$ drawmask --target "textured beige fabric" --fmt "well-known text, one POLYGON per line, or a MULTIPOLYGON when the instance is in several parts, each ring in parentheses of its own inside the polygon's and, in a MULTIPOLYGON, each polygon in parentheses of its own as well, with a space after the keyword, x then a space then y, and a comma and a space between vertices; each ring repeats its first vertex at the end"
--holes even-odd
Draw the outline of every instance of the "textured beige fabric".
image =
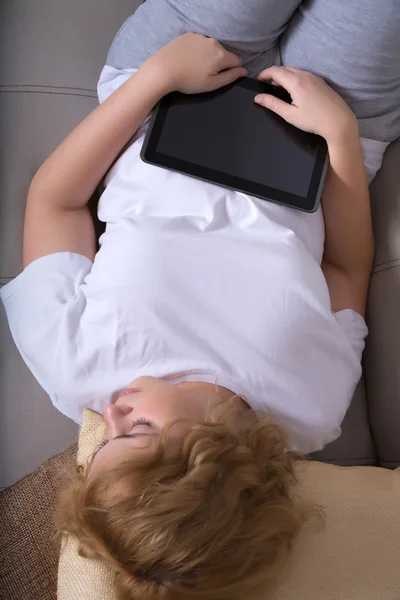
MULTIPOLYGON (((111 572, 98 562, 83 558, 78 555, 76 540, 70 539, 63 542, 60 555, 58 575, 58 600, 112 600, 116 599, 113 589, 113 577, 111 572)), ((89 456, 93 453, 103 438, 106 430, 106 425, 101 415, 89 410, 85 410, 79 440, 77 459, 78 464, 84 465, 89 456)))
MULTIPOLYGON (((60 490, 65 484, 65 477, 76 461, 77 444, 63 452, 47 460, 33 472, 0 494, 0 600, 54 600, 56 595, 58 558, 60 550, 60 540, 56 535, 55 504, 60 490)), ((5 426, 1 421, 1 429, 5 426)))
POLYGON ((301 467, 300 474, 300 493, 302 497, 317 503, 324 508, 326 515, 325 529, 319 533, 309 525, 305 527, 294 549, 294 564, 289 576, 272 600, 400 600, 400 472, 373 467, 341 467, 314 462, 301 467))
MULTIPOLYGON (((292 564, 286 579, 270 600, 400 600, 400 472, 371 467, 340 467, 314 462, 300 465, 299 470, 300 483, 297 491, 302 498, 317 503, 326 510, 326 527, 321 530, 310 524, 305 527, 295 546, 292 564)), ((58 600, 115 600, 112 585, 112 575, 105 567, 96 562, 81 558, 77 555, 76 546, 69 541, 61 551, 58 580, 58 600)), ((85 410, 79 445, 79 460, 82 464, 101 440, 104 432, 104 423, 101 416, 85 410)))

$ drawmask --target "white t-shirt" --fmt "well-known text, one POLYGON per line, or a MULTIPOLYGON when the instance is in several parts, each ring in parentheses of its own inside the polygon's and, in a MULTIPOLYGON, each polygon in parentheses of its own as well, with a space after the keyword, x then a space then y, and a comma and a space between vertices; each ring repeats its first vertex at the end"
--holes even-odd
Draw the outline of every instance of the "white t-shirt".
MULTIPOLYGON (((215 382, 243 396, 254 409, 270 413, 290 432, 294 448, 307 453, 319 449, 340 435, 340 426, 361 374, 360 362, 367 329, 363 318, 349 309, 333 315, 327 285, 320 267, 324 242, 324 227, 321 209, 310 215, 146 164, 139 159, 146 124, 109 172, 99 206, 99 218, 107 224, 95 262, 75 253, 56 253, 35 261, 1 291, 13 338, 23 358, 59 410, 79 423, 84 407, 99 411, 136 377, 150 375, 174 382, 191 381, 215 382)), ((104 76, 103 97, 115 88, 104 76)))

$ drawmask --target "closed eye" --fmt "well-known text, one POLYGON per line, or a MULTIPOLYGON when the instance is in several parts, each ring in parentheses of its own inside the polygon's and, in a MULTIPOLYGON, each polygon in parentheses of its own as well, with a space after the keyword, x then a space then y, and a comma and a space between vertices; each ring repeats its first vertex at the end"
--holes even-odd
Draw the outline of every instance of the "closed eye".
MULTIPOLYGON (((139 418, 136 420, 132 421, 131 426, 131 430, 138 426, 142 426, 153 427, 153 423, 145 418, 139 418)), ((146 434, 141 434, 126 434, 118 436, 112 439, 133 438, 137 436, 148 435, 146 434)), ((97 454, 110 440, 103 440, 97 449, 93 456, 93 460, 97 454)))
POLYGON ((135 428, 135 427, 143 425, 146 426, 151 427, 154 425, 148 420, 143 418, 139 418, 139 419, 132 421, 131 425, 131 429, 135 428))

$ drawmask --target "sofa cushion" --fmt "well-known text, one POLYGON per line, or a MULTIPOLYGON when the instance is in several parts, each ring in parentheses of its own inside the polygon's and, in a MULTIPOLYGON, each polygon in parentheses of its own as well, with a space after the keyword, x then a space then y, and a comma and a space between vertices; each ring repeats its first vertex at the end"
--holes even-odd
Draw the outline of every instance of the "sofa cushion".
POLYGON ((381 170, 371 186, 371 195, 376 249, 375 262, 370 285, 367 320, 370 331, 364 355, 364 360, 369 417, 381 465, 392 468, 400 466, 400 371, 399 367, 400 347, 400 173, 400 139, 388 147, 381 170))
MULTIPOLYGON (((78 438, 78 426, 56 410, 45 393, 24 363, 14 343, 8 328, 5 312, 0 309, 0 380, 1 384, 0 403, 0 488, 7 488, 32 471, 47 458, 66 448, 78 438)), ((0 287, 8 280, 0 277, 0 287)))
POLYGON ((32 90, 24 92, 20 90, 0 94, 0 112, 2 139, 2 148, 7 148, 7 153, 0 162, 0 188, 2 192, 2 200, 0 210, 0 254, 1 258, 0 275, 4 277, 14 277, 20 273, 22 265, 22 237, 26 198, 30 183, 36 171, 47 157, 71 130, 97 106, 97 99, 95 93, 75 94, 66 94, 61 91, 47 93, 42 90, 37 93, 32 90))
POLYGON ((55 504, 60 491, 65 484, 66 476, 73 466, 76 460, 77 444, 62 453, 47 460, 33 472, 0 494, 0 600, 55 600, 57 588, 57 571, 60 546, 60 539, 55 536, 55 504))
POLYGON ((23 224, 26 197, 31 179, 44 160, 83 118, 95 108, 98 103, 96 89, 98 77, 104 64, 109 46, 122 21, 132 13, 139 4, 140 0, 120 0, 115 3, 105 0, 71 0, 62 4, 51 0, 36 0, 30 3, 23 0, 3 0, 1 7, 0 34, 0 129, 2 133, 0 160, 0 186, 2 200, 0 210, 0 277, 13 277, 20 273, 23 224))
MULTIPOLYGON (((0 153, 0 283, 5 284, 20 272, 22 264, 22 239, 25 203, 30 182, 35 172, 51 152, 64 138, 97 104, 96 83, 110 44, 121 23, 134 11, 140 0, 94 0, 59 2, 52 0, 2 0, 0 11, 0 125, 1 136, 0 153)), ((1 308, 0 328, 1 352, 0 371, 1 393, 0 450, 0 487, 6 487, 33 469, 44 459, 71 444, 77 437, 77 426, 54 409, 45 393, 34 379, 16 350, 9 331, 4 312, 1 308)))
POLYGON ((105 62, 108 49, 122 22, 137 9, 142 0, 119 0, 115 2, 108 0, 68 0, 68 2, 54 2, 54 0, 37 0, 30 2, 23 0, 1 0, 0 71, 0 86, 39 86, 77 89, 95 91, 99 73, 105 62))
POLYGON ((371 433, 365 393, 365 381, 363 377, 358 384, 349 409, 342 424, 342 434, 338 439, 328 445, 321 451, 315 453, 311 456, 315 460, 328 463, 345 466, 360 465, 376 465, 378 461, 375 445, 371 433))
MULTIPOLYGON (((342 600, 394 600, 400 588, 400 554, 397 549, 400 536, 400 472, 371 467, 340 467, 313 462, 298 465, 299 485, 295 493, 305 500, 318 504, 325 510, 326 524, 323 530, 310 521, 304 528, 296 543, 287 578, 270 600, 331 600, 335 598, 342 600)), ((76 541, 71 538, 63 543, 60 558, 58 580, 58 600, 117 600, 113 588, 113 576, 111 571, 99 562, 79 557, 76 541)), ((79 443, 78 461, 82 465, 99 444, 105 433, 105 424, 101 415, 85 410, 79 443)))

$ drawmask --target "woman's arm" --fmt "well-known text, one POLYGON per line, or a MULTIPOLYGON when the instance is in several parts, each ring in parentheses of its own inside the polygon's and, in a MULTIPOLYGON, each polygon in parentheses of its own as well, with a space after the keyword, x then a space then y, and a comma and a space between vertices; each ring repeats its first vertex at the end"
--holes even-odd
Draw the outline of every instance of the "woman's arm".
POLYGON ((288 104, 270 95, 260 95, 255 101, 272 110, 292 124, 304 130, 321 135, 327 140, 330 162, 322 198, 326 232, 325 247, 322 268, 329 288, 332 310, 336 312, 349 307, 364 316, 374 248, 368 187, 365 171, 356 118, 347 105, 320 77, 289 67, 272 67, 259 75, 262 80, 271 79, 286 88, 292 97, 292 104, 288 104))
POLYGON ((95 238, 92 220, 87 208, 87 204, 96 187, 121 151, 162 96, 174 90, 190 93, 209 91, 230 83, 247 73, 238 57, 228 52, 216 41, 197 34, 185 34, 165 47, 148 61, 123 85, 81 123, 52 154, 39 169, 30 186, 27 202, 24 235, 24 267, 36 259, 51 253, 67 251, 79 253, 93 260, 95 253, 95 238))
POLYGON ((162 96, 165 83, 150 71, 139 71, 133 76, 80 124, 52 154, 40 168, 31 183, 27 200, 24 233, 24 266, 38 258, 51 253, 67 251, 79 253, 93 260, 96 246, 94 228, 87 204, 97 185, 124 146, 134 134, 140 124, 162 96))
POLYGON ((344 136, 331 144, 328 143, 330 163, 322 198, 326 232, 325 249, 322 266, 330 291, 332 308, 335 312, 348 308, 352 308, 361 315, 365 314, 369 282, 374 253, 374 243, 371 218, 370 199, 363 159, 363 155, 357 127, 349 127, 344 136))

